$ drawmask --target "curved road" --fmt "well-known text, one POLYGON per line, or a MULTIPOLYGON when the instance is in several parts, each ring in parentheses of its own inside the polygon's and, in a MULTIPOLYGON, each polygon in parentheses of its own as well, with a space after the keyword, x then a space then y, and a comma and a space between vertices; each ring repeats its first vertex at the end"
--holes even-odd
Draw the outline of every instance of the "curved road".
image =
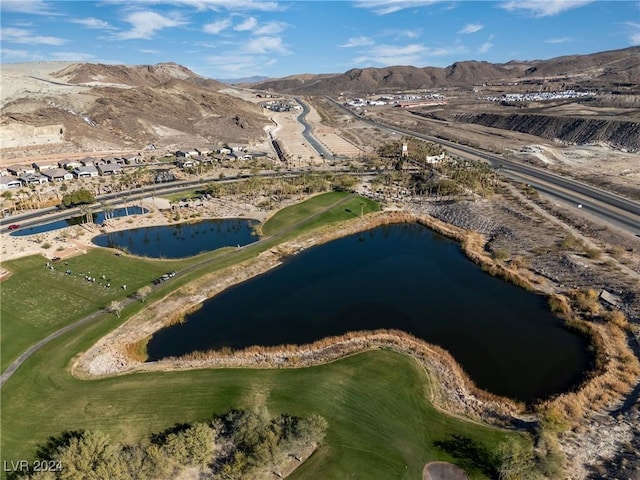
POLYGON ((297 97, 294 99, 301 105, 303 110, 301 114, 297 117, 297 121, 302 124, 304 128, 302 134, 309 144, 316 152, 320 156, 326 158, 331 158, 332 153, 321 144, 313 137, 312 133, 313 127, 306 121, 305 117, 310 111, 310 107, 299 98, 297 97))
POLYGON ((390 131, 425 140, 448 147, 450 151, 461 152, 481 158, 496 168, 505 169, 522 177, 531 179, 531 184, 558 198, 565 199, 576 205, 582 204, 584 208, 591 210, 599 217, 618 225, 635 234, 640 236, 640 203, 613 193, 543 169, 515 161, 471 147, 380 122, 375 120, 361 117, 330 97, 324 97, 343 111, 373 126, 380 127, 390 131))
MULTIPOLYGON (((7 368, 0 376, 0 387, 4 385, 21 365, 31 356, 41 348, 57 338, 81 326, 86 324, 100 316, 106 313, 104 310, 99 310, 79 320, 56 331, 36 343, 23 352, 15 361, 10 364, 7 368)), ((208 264, 237 255, 246 248, 253 247, 262 243, 282 237, 299 226, 315 219, 330 210, 337 207, 351 199, 356 194, 350 194, 319 211, 310 217, 304 219, 280 231, 269 237, 264 238, 218 257, 201 261, 182 270, 175 277, 183 276, 208 264)), ((121 302, 123 308, 137 300, 133 295, 121 302)), ((152 289, 160 288, 161 284, 157 285, 151 284, 152 289)))

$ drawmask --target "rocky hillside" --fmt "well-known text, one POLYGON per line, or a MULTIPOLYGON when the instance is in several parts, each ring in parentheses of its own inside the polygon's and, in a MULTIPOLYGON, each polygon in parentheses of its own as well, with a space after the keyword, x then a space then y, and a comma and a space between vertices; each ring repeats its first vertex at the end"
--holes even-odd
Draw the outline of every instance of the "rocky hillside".
POLYGON ((258 106, 219 91, 226 86, 216 81, 204 78, 177 64, 164 64, 145 66, 104 65, 94 64, 73 64, 47 74, 32 75, 34 69, 23 63, 24 74, 20 75, 18 66, 11 65, 3 66, 3 84, 23 81, 35 87, 7 89, 11 92, 2 107, 2 152, 4 156, 21 156, 21 152, 41 153, 101 149, 139 149, 148 144, 191 146, 211 146, 227 142, 238 143, 260 142, 264 136, 263 127, 269 122, 258 106))
POLYGON ((607 144, 615 148, 622 149, 632 152, 640 152, 640 123, 620 120, 571 117, 563 117, 528 114, 510 114, 506 115, 485 113, 473 115, 454 115, 455 120, 464 123, 473 123, 485 126, 520 132, 538 136, 552 140, 559 140, 566 143, 579 145, 600 143, 607 144))
POLYGON ((255 84, 254 87, 283 93, 302 94, 335 94, 340 92, 363 93, 389 91, 400 89, 406 90, 478 85, 482 83, 528 81, 539 79, 559 78, 568 83, 577 82, 586 86, 590 84, 604 85, 640 83, 640 46, 625 49, 584 55, 563 56, 547 60, 513 61, 502 64, 473 61, 461 61, 444 68, 426 67, 397 66, 382 68, 353 69, 341 74, 297 76, 271 80, 255 84))

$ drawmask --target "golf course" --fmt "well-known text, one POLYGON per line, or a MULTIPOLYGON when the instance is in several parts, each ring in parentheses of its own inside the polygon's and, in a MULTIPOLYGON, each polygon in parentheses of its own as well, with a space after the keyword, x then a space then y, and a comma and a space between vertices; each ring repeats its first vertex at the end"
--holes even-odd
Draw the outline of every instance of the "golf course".
POLYGON ((344 192, 330 192, 281 210, 261 225, 261 240, 241 248, 224 248, 182 260, 158 260, 115 254, 112 249, 94 248, 48 267, 46 258, 34 255, 2 263, 12 275, 1 284, 1 367, 3 372, 26 349, 60 329, 99 311, 93 319, 52 340, 33 353, 1 387, 1 461, 35 460, 38 449, 51 436, 74 430, 104 431, 118 444, 136 443, 174 425, 204 421, 232 409, 266 407, 270 413, 303 416, 316 412, 328 421, 325 441, 289 478, 299 479, 371 479, 420 479, 426 463, 439 460, 451 462, 463 468, 471 478, 496 478, 498 469, 494 453, 501 442, 530 444, 532 440, 522 433, 504 430, 445 414, 429 402, 433 377, 411 357, 383 349, 356 354, 327 364, 304 368, 278 369, 210 369, 139 373, 83 381, 70 374, 70 365, 75 358, 133 315, 165 297, 168 293, 206 274, 243 261, 316 228, 360 218, 380 208, 374 201, 344 192), (176 277, 154 286, 142 302, 135 294, 167 271, 177 271, 176 277), (116 315, 111 307, 115 301, 122 305, 116 315), (85 281, 86 274, 96 278, 97 282, 85 281))

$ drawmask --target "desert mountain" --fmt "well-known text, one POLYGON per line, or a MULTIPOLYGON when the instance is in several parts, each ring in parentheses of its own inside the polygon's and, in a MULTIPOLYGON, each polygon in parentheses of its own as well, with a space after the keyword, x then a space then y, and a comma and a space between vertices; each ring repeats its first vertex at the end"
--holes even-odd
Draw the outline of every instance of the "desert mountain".
POLYGON ((211 146, 225 142, 248 143, 261 140, 264 135, 263 126, 268 123, 259 106, 221 92, 228 87, 216 81, 204 78, 177 64, 169 63, 155 65, 135 66, 91 64, 15 64, 3 65, 2 74, 3 93, 1 113, 3 155, 9 156, 23 152, 42 153, 84 150, 139 149, 151 143, 161 146, 173 145, 183 147, 211 146))
POLYGON ((513 61, 502 64, 474 61, 461 61, 444 68, 430 67, 397 66, 382 68, 351 69, 343 74, 294 76, 262 82, 252 85, 256 88, 294 94, 327 94, 343 92, 361 93, 414 89, 423 89, 443 87, 462 87, 494 82, 515 82, 560 77, 570 86, 573 81, 585 86, 611 85, 628 83, 635 84, 640 83, 640 46, 630 48, 584 55, 563 56, 547 60, 513 61))

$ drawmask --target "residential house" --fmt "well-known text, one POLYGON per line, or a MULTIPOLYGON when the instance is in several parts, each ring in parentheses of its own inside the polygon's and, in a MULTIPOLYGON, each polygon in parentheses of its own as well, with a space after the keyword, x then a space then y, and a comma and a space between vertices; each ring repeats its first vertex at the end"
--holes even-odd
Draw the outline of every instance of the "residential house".
POLYGON ((227 155, 232 153, 232 149, 230 148, 224 147, 219 150, 220 155, 221 154, 227 154, 227 155))
POLYGON ((81 165, 86 166, 95 166, 103 162, 94 157, 86 157, 80 160, 81 165))
POLYGON ((59 181, 61 182, 67 180, 73 180, 73 174, 67 170, 58 168, 53 168, 55 169, 51 169, 43 171, 42 174, 50 180, 48 181, 59 181))
POLYGON ((21 181, 15 178, 16 177, 6 176, 0 176, 0 190, 6 190, 11 189, 20 188, 22 185, 21 181))
POLYGON ((135 154, 133 155, 129 155, 121 157, 124 161, 126 165, 138 165, 142 163, 142 157, 139 155, 135 154))
POLYGON ((88 165, 86 166, 82 166, 74 168, 72 172, 77 178, 87 178, 100 176, 98 170, 94 165, 88 165))
POLYGON ((18 176, 18 178, 25 186, 29 185, 44 184, 48 183, 48 178, 38 173, 25 173, 18 176))
POLYGON ((58 162, 58 167, 61 168, 68 170, 72 170, 76 168, 81 167, 83 164, 78 160, 63 160, 65 161, 58 162))
POLYGON ((178 158, 187 158, 198 155, 198 151, 194 149, 183 149, 176 151, 175 156, 178 158))
POLYGON ((23 165, 16 165, 8 167, 7 168, 8 172, 12 175, 14 176, 18 176, 26 174, 35 174, 36 172, 35 168, 31 166, 23 165))
POLYGON ((186 158, 184 159, 178 160, 176 163, 177 166, 181 168, 186 168, 195 167, 199 162, 191 158, 186 158))
POLYGON ((125 162, 124 158, 116 157, 112 157, 108 158, 101 158, 102 161, 107 164, 111 165, 115 165, 124 166, 125 162))
POLYGON ((195 150, 199 156, 204 156, 212 152, 212 150, 204 148, 197 148, 195 150))
POLYGON ((114 163, 110 164, 100 164, 96 165, 96 169, 97 168, 100 175, 104 176, 108 175, 112 175, 121 173, 122 169, 121 165, 114 163))
POLYGON ((42 173, 48 170, 55 169, 59 168, 57 167, 59 166, 55 163, 51 163, 36 162, 32 163, 32 167, 38 172, 42 173))

